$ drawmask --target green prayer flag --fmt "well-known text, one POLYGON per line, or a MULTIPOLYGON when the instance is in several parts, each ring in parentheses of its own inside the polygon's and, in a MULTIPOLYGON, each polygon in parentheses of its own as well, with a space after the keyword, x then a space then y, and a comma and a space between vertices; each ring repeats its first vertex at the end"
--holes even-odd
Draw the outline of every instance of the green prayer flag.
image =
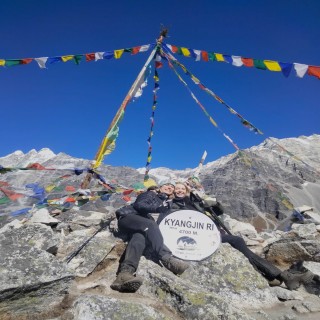
POLYGON ((253 59, 254 66, 259 69, 266 70, 267 68, 263 60, 253 59))
POLYGON ((5 60, 5 66, 9 67, 17 65, 22 64, 22 60, 5 60))

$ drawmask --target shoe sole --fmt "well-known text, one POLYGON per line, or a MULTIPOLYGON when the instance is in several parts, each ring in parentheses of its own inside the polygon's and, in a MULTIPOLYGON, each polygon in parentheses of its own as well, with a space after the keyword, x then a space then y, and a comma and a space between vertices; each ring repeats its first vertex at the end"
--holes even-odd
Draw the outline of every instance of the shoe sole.
POLYGON ((135 279, 126 282, 122 284, 112 284, 110 285, 111 289, 121 292, 128 292, 133 293, 137 291, 140 287, 142 285, 142 281, 138 279, 136 281, 135 279))
POLYGON ((142 281, 138 280, 133 280, 126 282, 121 286, 121 290, 118 291, 125 292, 135 292, 139 289, 142 284, 142 281))

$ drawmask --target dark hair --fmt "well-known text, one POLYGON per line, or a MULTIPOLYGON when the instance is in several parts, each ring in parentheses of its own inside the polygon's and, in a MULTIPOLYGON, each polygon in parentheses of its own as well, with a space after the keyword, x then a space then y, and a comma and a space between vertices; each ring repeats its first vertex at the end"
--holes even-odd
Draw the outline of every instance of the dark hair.
POLYGON ((155 185, 149 187, 148 186, 147 191, 153 191, 158 189, 159 188, 155 185))

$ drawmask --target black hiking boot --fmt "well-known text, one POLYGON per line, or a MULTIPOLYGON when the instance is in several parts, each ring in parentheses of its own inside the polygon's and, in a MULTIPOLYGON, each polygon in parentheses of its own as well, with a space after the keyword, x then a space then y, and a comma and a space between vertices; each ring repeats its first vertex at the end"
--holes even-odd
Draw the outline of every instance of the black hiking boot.
POLYGON ((189 266, 190 265, 186 262, 178 259, 168 254, 163 257, 162 256, 161 262, 163 266, 176 275, 181 275, 189 266))
POLYGON ((310 283, 313 279, 314 275, 311 271, 308 270, 304 272, 289 270, 291 269, 284 271, 280 274, 280 279, 283 280, 286 286, 289 290, 294 290, 299 288, 301 284, 306 284, 310 283))
POLYGON ((139 289, 143 282, 142 278, 139 277, 134 275, 135 271, 132 267, 126 266, 120 270, 120 271, 116 279, 110 286, 112 289, 121 292, 135 292, 139 289))

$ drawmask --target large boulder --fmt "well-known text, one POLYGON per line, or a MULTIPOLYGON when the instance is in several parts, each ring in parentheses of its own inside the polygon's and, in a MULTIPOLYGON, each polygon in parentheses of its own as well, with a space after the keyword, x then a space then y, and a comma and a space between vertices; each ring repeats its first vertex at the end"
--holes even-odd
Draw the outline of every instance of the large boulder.
POLYGON ((17 242, 8 243, 7 239, 1 237, 0 242, 0 315, 9 314, 20 314, 33 313, 35 314, 47 311, 48 309, 56 307, 62 301, 68 290, 74 278, 73 274, 69 271, 66 264, 59 261, 53 255, 34 246, 17 242))

